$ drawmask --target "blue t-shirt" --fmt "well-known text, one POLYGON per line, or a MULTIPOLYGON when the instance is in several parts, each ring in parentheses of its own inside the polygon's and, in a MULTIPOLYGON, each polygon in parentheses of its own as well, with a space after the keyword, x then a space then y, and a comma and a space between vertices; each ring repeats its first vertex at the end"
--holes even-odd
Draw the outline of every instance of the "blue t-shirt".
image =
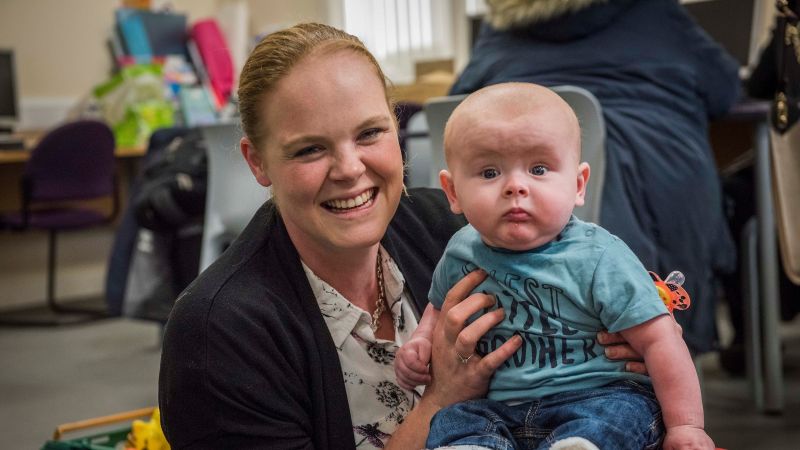
POLYGON ((452 237, 434 273, 429 299, 436 308, 440 308, 449 289, 467 273, 479 267, 489 274, 486 280, 473 291, 495 294, 507 317, 478 342, 477 353, 485 354, 497 348, 516 333, 524 339, 521 348, 498 369, 490 384, 489 398, 510 403, 522 402, 566 391, 603 386, 618 380, 629 379, 649 383, 648 377, 624 371, 624 362, 611 361, 604 356, 603 347, 596 342, 596 333, 604 329, 615 332, 638 325, 667 312, 648 273, 630 249, 618 238, 595 224, 583 222, 573 216, 559 235, 552 241, 535 249, 518 252, 486 246, 472 225, 465 226, 452 237))

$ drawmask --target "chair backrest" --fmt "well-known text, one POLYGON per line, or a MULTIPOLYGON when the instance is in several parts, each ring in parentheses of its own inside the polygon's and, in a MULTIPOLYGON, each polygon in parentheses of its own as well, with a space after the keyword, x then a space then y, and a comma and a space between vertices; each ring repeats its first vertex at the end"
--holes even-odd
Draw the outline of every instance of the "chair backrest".
POLYGON ((47 133, 44 137, 33 149, 25 167, 23 175, 29 201, 52 201, 90 199, 114 194, 115 143, 112 131, 105 123, 92 120, 81 120, 62 125, 47 133))
POLYGON ((239 149, 239 141, 243 134, 239 121, 200 127, 208 149, 208 175, 205 219, 200 258, 200 272, 208 267, 242 231, 258 208, 270 197, 270 191, 257 183, 239 149))
POLYGON ((580 87, 566 85, 551 88, 559 95, 572 107, 580 123, 582 144, 582 161, 588 162, 591 168, 591 176, 587 187, 584 206, 576 209, 574 214, 583 220, 599 224, 606 165, 605 147, 606 135, 606 128, 600 103, 592 93, 580 87))
MULTIPOLYGON (((582 159, 591 165, 591 177, 587 188, 585 206, 575 209, 575 215, 584 220, 597 223, 599 219, 605 173, 605 144, 606 128, 600 104, 593 94, 580 87, 565 85, 550 88, 563 98, 574 110, 581 126, 582 142, 582 159)), ((449 116, 459 103, 465 99, 468 95, 458 95, 430 99, 424 106, 429 130, 431 154, 429 158, 430 164, 427 174, 415 173, 415 179, 429 179, 428 187, 439 187, 438 172, 446 167, 443 146, 444 129, 449 116)))
POLYGON ((419 111, 411 116, 408 121, 406 128, 406 136, 405 140, 407 179, 406 183, 408 187, 440 187, 437 180, 435 186, 431 177, 431 160, 432 154, 431 139, 429 134, 427 120, 425 111, 419 111))

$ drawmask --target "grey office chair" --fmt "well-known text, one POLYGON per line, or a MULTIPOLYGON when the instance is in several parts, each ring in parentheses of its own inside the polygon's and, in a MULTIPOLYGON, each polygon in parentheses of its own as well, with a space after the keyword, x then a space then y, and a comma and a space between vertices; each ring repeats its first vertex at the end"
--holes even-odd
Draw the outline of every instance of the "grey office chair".
MULTIPOLYGON (((573 108, 580 123, 582 132, 582 159, 591 165, 591 177, 587 189, 585 206, 575 209, 575 215, 584 220, 597 223, 599 221, 605 170, 605 143, 606 129, 601 107, 597 99, 587 90, 574 86, 564 85, 550 88, 559 95, 573 108)), ((413 158, 429 161, 429 165, 411 164, 409 180, 429 180, 422 186, 439 187, 438 172, 446 167, 443 148, 443 134, 446 123, 451 113, 466 95, 431 98, 424 106, 424 110, 429 128, 429 146, 419 143, 414 147, 409 147, 409 158, 413 163, 413 158), (429 147, 430 155, 413 154, 413 149, 423 153, 429 147)))
POLYGON ((208 178, 205 219, 200 258, 200 271, 204 270, 220 255, 245 227, 255 212, 270 196, 270 191, 257 183, 239 149, 239 140, 243 135, 239 122, 202 126, 201 131, 207 144, 208 152, 208 178))
POLYGON ((432 152, 431 139, 429 133, 427 120, 425 111, 419 111, 410 117, 407 123, 406 130, 407 136, 405 140, 407 178, 406 183, 408 187, 439 187, 438 178, 432 181, 430 173, 432 152))

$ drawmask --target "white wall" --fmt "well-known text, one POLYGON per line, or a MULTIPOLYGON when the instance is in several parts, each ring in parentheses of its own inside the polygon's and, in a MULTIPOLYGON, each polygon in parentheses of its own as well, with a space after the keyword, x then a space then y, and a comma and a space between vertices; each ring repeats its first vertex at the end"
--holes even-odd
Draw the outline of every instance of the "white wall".
MULTIPOLYGON (((64 112, 89 93, 94 86, 108 79, 111 67, 111 60, 106 45, 106 38, 114 23, 114 11, 120 3, 113 0, 2 0, 0 4, 0 48, 12 48, 15 52, 17 71, 17 79, 23 122, 19 128, 33 128, 46 127, 63 117, 64 112)), ((187 14, 190 22, 214 15, 220 0, 171 0, 173 10, 187 14)), ((284 3, 275 1, 257 3, 284 3)))

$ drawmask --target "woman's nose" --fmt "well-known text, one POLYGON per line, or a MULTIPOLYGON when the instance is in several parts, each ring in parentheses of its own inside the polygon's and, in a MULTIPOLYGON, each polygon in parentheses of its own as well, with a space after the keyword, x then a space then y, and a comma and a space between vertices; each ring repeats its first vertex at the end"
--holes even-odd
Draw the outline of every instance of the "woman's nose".
POLYGON ((345 181, 354 180, 358 178, 365 172, 366 168, 361 159, 361 155, 355 147, 342 148, 337 151, 330 173, 330 177, 335 180, 340 180, 345 181))

